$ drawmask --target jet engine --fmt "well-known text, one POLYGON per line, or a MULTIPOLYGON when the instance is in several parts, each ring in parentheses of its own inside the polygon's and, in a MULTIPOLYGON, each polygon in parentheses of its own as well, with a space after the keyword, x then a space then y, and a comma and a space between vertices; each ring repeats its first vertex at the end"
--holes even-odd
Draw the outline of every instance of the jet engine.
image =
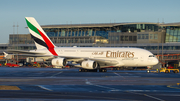
POLYGON ((83 67, 81 68, 88 69, 97 69, 98 67, 98 63, 94 61, 89 60, 87 61, 82 61, 81 66, 83 67))
POLYGON ((53 64, 51 65, 58 66, 65 66, 67 61, 66 60, 65 58, 54 58, 56 59, 52 59, 51 63, 53 64))

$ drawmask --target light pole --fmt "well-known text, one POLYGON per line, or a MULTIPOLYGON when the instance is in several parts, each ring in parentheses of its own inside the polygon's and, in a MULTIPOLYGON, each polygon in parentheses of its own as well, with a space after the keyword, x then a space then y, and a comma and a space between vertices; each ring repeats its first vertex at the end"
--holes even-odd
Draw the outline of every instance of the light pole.
POLYGON ((15 47, 14 45, 15 39, 14 40, 15 36, 14 38, 15 31, 15 27, 16 27, 14 23, 13 26, 13 33, 12 37, 13 35, 12 40, 12 49, 16 48, 15 47))
MULTIPOLYGON (((18 42, 19 40, 18 29, 19 26, 17 22, 17 27, 16 25, 17 29, 17 51, 18 49, 18 42)), ((18 59, 18 53, 17 56, 17 65, 19 60, 18 59)))

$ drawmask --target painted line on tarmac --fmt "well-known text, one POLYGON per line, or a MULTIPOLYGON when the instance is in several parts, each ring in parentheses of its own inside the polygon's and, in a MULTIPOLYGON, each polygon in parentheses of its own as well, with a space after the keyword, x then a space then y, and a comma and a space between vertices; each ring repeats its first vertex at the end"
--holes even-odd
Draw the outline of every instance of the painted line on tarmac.
POLYGON ((115 72, 113 73, 116 74, 118 76, 124 78, 122 79, 126 79, 126 78, 115 72))
POLYGON ((10 86, 4 85, 0 85, 0 90, 22 90, 17 86, 10 86))
POLYGON ((170 96, 175 96, 180 97, 180 94, 157 94, 161 96, 167 96, 165 97, 170 96))
POLYGON ((40 85, 37 86, 45 90, 50 91, 54 91, 50 89, 40 85))
MULTIPOLYGON (((86 82, 86 84, 95 86, 108 89, 112 89, 109 91, 124 91, 119 89, 103 86, 101 85, 97 85, 93 84, 92 83, 88 81, 88 80, 87 78, 85 84, 86 82)), ((166 101, 159 98, 151 96, 146 94, 136 93, 132 91, 126 91, 126 92, 135 94, 147 96, 147 97, 155 99, 161 101, 166 101)))
POLYGON ((86 84, 95 86, 108 89, 111 89, 111 91, 122 91, 122 90, 114 88, 108 87, 105 86, 92 84, 92 83, 88 81, 88 80, 87 78, 85 84, 86 82, 86 84))
POLYGON ((147 96, 147 97, 155 99, 159 101, 165 101, 165 100, 155 97, 145 94, 132 92, 126 91, 129 93, 133 93, 134 94, 147 96))
POLYGON ((165 101, 165 100, 155 97, 145 94, 144 95, 146 96, 160 101, 165 101))
POLYGON ((50 77, 53 77, 59 74, 64 73, 62 71, 60 72, 55 74, 50 77))
POLYGON ((176 89, 180 89, 180 87, 171 87, 174 85, 169 85, 166 87, 176 89))

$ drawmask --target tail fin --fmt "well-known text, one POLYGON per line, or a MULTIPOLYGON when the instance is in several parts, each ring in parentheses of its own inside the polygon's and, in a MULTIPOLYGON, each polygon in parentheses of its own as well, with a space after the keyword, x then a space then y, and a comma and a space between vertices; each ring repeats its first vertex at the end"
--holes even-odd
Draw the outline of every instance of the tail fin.
POLYGON ((26 22, 28 26, 29 31, 32 37, 33 38, 37 49, 44 49, 42 48, 53 49, 55 47, 56 47, 49 38, 44 31, 33 17, 25 17, 26 22))

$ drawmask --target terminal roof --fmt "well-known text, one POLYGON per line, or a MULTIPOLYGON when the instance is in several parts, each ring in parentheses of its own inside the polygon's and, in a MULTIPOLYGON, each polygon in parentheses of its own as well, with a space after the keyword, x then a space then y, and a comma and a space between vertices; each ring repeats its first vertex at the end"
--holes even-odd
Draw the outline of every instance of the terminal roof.
POLYGON ((133 23, 106 23, 92 24, 69 24, 55 25, 43 25, 40 27, 45 28, 78 28, 87 27, 85 28, 90 27, 112 27, 121 25, 125 25, 140 24, 154 24, 159 25, 159 23, 155 23, 143 22, 137 22, 139 23, 135 22, 133 23))
POLYGON ((127 25, 138 24, 156 24, 158 26, 180 26, 180 22, 174 23, 165 23, 167 24, 161 23, 157 23, 143 22, 135 22, 131 23, 98 23, 94 24, 96 23, 92 24, 68 24, 54 25, 43 25, 40 27, 45 28, 81 28, 85 27, 83 28, 94 27, 111 27, 123 25, 127 25))

